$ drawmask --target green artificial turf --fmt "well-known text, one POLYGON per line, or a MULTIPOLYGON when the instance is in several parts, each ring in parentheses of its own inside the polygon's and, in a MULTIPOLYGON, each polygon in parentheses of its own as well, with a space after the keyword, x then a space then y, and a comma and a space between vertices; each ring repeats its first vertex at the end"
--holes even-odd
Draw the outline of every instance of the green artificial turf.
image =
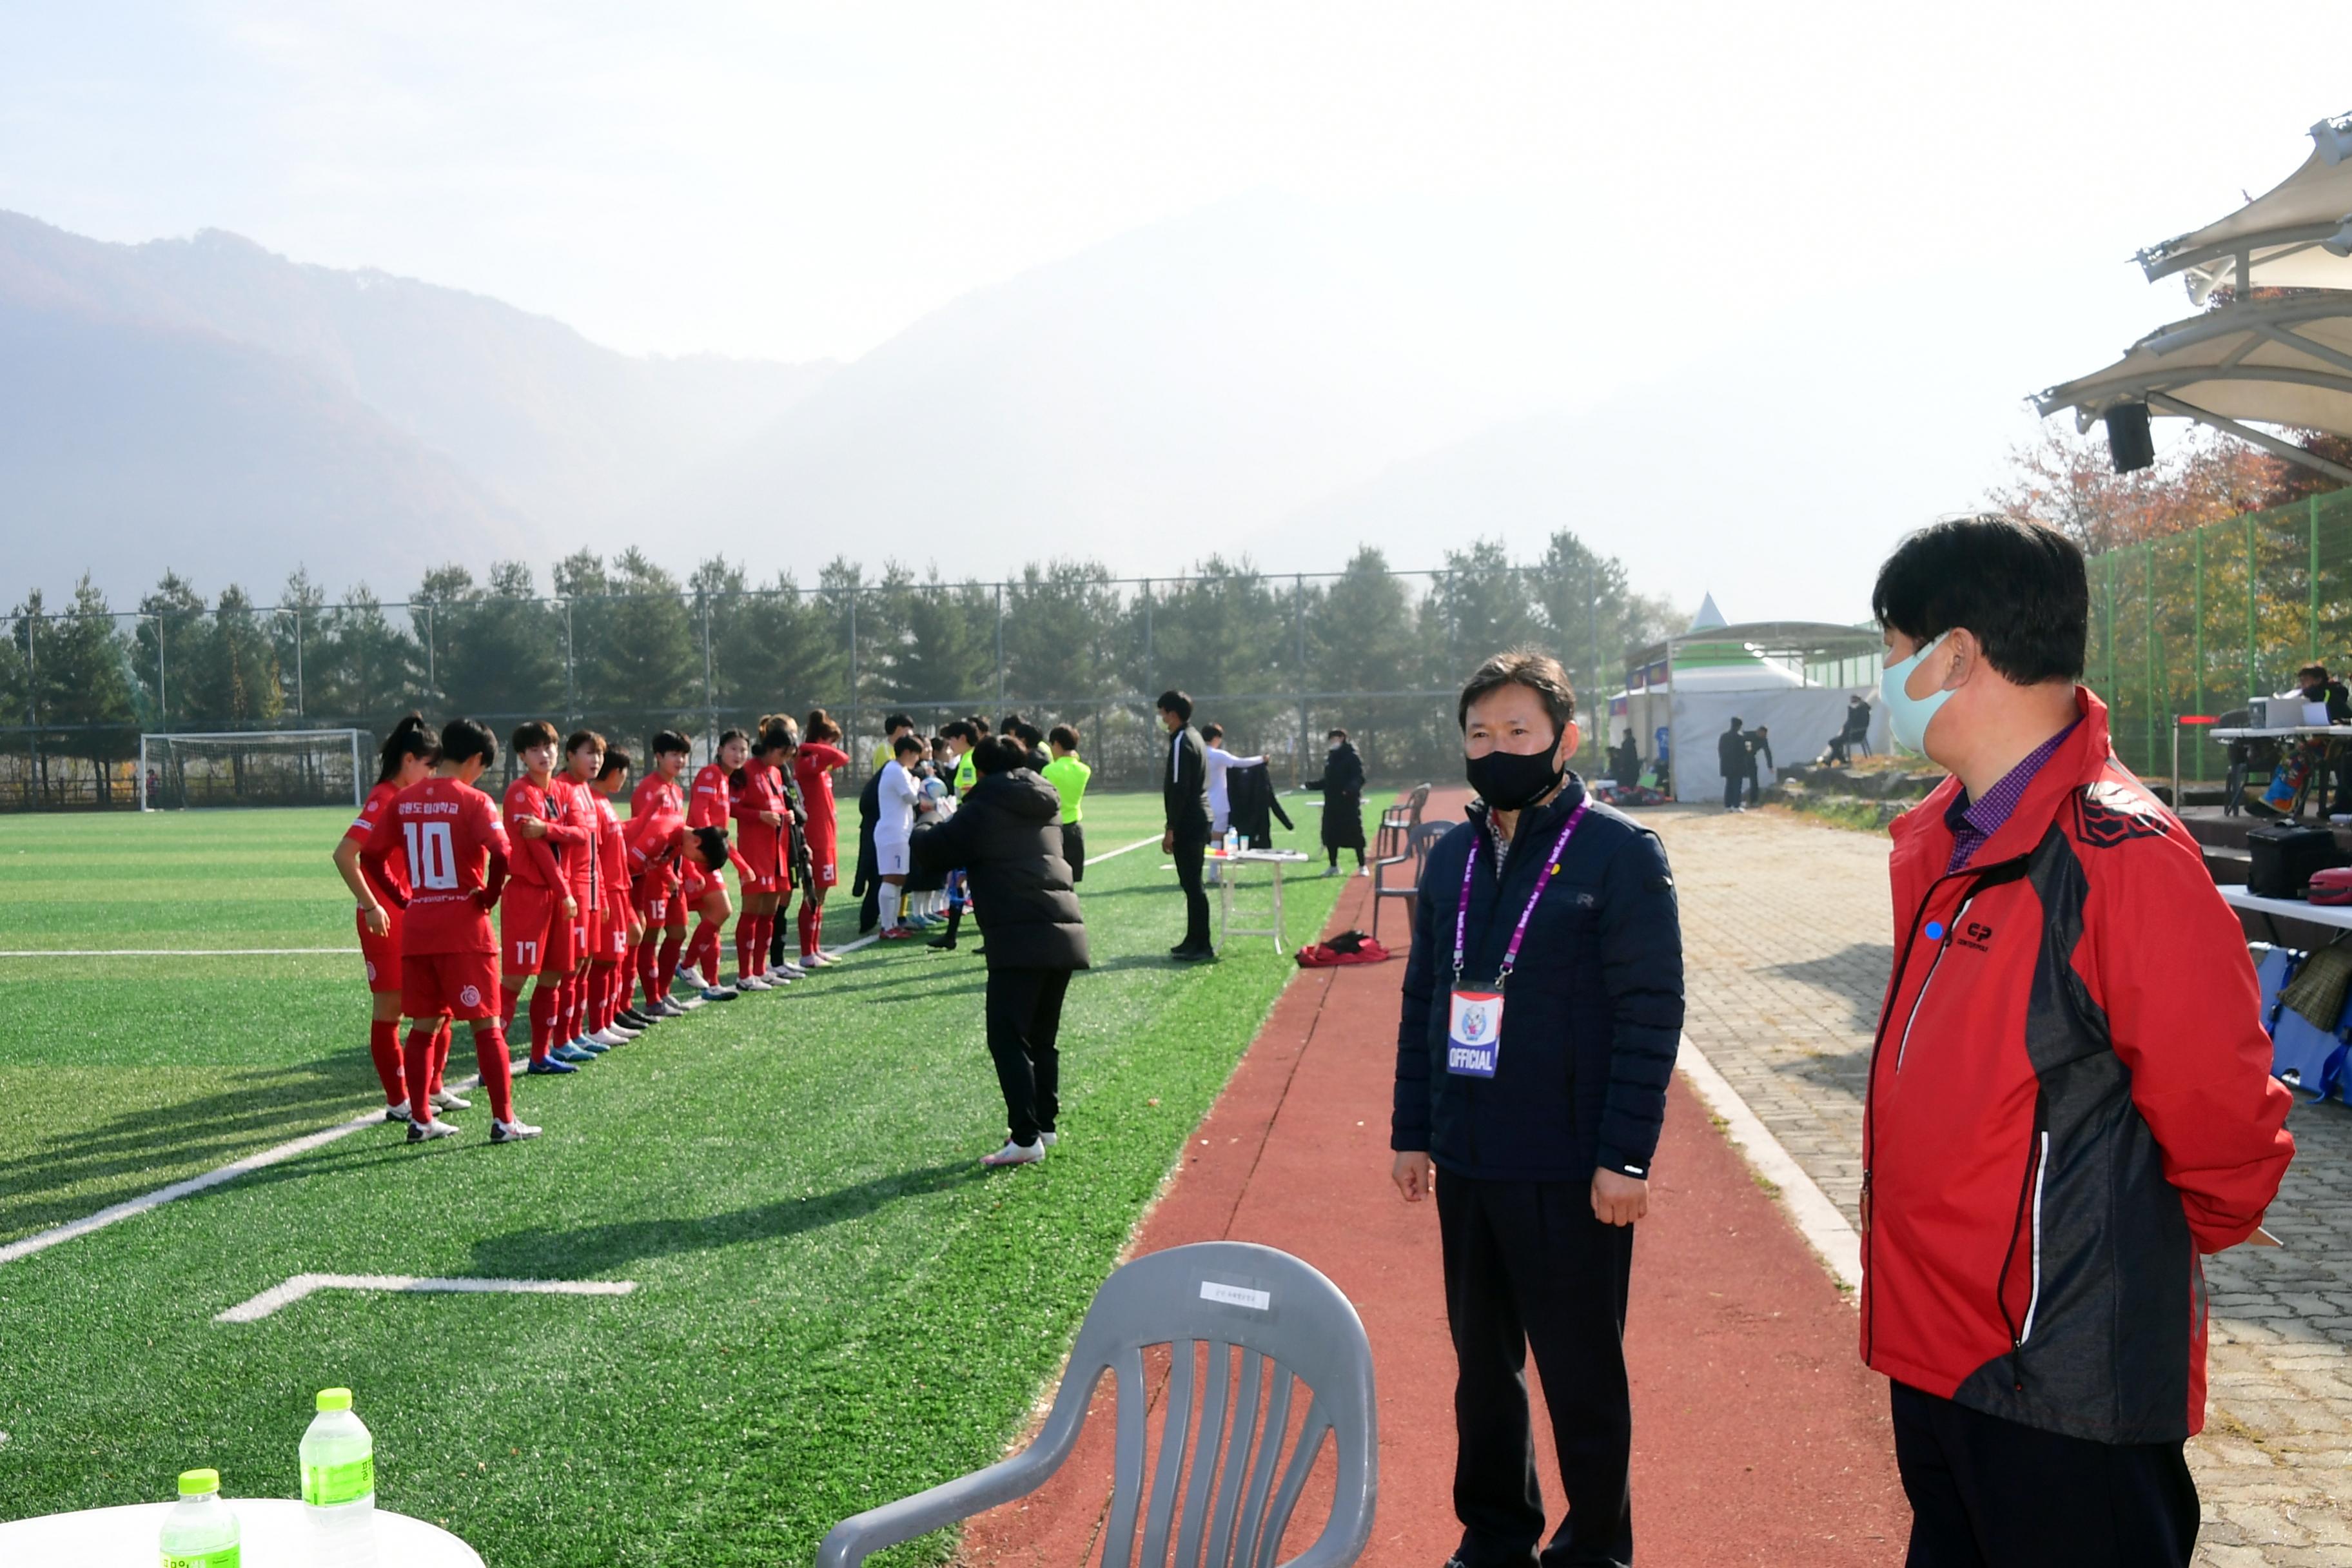
MULTIPOLYGON (((383 1505, 448 1524, 496 1564, 803 1562, 836 1519, 991 1462, 1020 1426, 1117 1251, 1294 968, 1260 938, 1239 942, 1218 964, 1179 968, 1163 956, 1181 930, 1181 904, 1155 845, 1092 868, 1083 890, 1097 967, 1073 983, 1064 1026, 1064 1141, 1044 1166, 983 1176, 974 1161, 1003 1137, 1002 1108, 981 1035, 982 960, 889 943, 803 983, 674 1020, 571 1079, 518 1080, 521 1113, 547 1128, 536 1143, 493 1149, 479 1096, 460 1138, 417 1149, 375 1129, 0 1268, 0 1518, 165 1497, 178 1469, 215 1465, 231 1496, 295 1496, 295 1450, 316 1387, 348 1384, 376 1436, 383 1505), (213 1315, 304 1271, 634 1280, 626 1298, 320 1293, 255 1324, 219 1325, 213 1315)), ((361 1110, 376 1096, 363 1047, 366 1004, 354 957, 0 961, 0 1241, 361 1110)), ((0 947, 349 945, 350 907, 324 857, 341 821, 331 813, 11 822, 0 827, 0 947)), ((1088 843, 1097 855, 1153 831, 1156 798, 1090 800, 1088 843)), ((1286 889, 1294 942, 1320 929, 1339 883, 1303 877, 1286 889)), ((845 897, 829 936, 843 942, 855 917, 845 897)), ((462 1030, 452 1070, 471 1066, 462 1030)))

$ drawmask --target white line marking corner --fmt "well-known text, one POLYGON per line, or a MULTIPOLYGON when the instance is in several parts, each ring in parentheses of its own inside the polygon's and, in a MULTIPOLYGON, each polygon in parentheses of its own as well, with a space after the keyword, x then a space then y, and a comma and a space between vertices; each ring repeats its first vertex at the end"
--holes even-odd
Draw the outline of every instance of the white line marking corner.
POLYGON ((215 1322, 249 1324, 323 1289, 415 1293, 493 1293, 616 1296, 631 1294, 636 1288, 634 1281, 579 1281, 300 1273, 215 1316, 215 1322))

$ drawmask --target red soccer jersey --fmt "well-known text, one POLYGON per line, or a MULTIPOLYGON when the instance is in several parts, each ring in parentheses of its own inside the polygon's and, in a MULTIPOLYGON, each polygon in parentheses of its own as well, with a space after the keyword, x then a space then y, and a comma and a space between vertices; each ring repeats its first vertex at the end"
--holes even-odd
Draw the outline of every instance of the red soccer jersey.
POLYGON ((612 904, 616 895, 625 894, 632 878, 630 861, 619 817, 609 797, 598 791, 591 792, 598 831, 597 840, 599 874, 604 903, 612 904))
POLYGON ((632 793, 631 816, 632 819, 669 813, 683 820, 686 808, 685 791, 676 780, 663 775, 657 768, 640 778, 632 793))
POLYGON ((559 804, 565 823, 579 829, 583 842, 566 849, 562 858, 568 889, 585 912, 600 907, 604 870, 600 852, 600 828, 597 808, 603 800, 590 784, 567 772, 553 775, 548 794, 559 804))
POLYGON ((376 819, 362 852, 362 862, 378 876, 395 851, 405 855, 413 885, 402 929, 403 955, 450 952, 495 952, 499 950, 488 911, 506 875, 509 846, 497 809, 481 791, 457 779, 435 776, 397 793, 376 819))
POLYGON ((570 888, 564 864, 586 839, 585 831, 566 815, 564 800, 559 794, 561 780, 551 780, 551 789, 541 789, 527 774, 517 778, 506 790, 502 817, 514 850, 513 874, 516 880, 559 892, 570 888), (525 816, 535 816, 550 825, 545 837, 534 837, 520 832, 517 824, 525 816))
POLYGON ((803 741, 794 758, 794 777, 799 785, 810 831, 830 840, 837 818, 832 773, 848 764, 848 754, 827 743, 803 741))
MULTIPOLYGON (((394 910, 404 908, 412 893, 404 845, 396 847, 380 868, 370 867, 362 857, 362 869, 381 902, 394 910)), ((344 837, 364 847, 375 826, 400 793, 400 786, 385 781, 372 787, 359 817, 348 827, 344 837)))
POLYGON ((678 885, 681 858, 679 842, 684 822, 676 812, 663 811, 633 816, 622 829, 628 847, 628 864, 646 899, 667 898, 678 885))
POLYGON ((732 800, 728 770, 716 763, 704 765, 697 773, 687 812, 687 826, 727 827, 732 810, 732 800))

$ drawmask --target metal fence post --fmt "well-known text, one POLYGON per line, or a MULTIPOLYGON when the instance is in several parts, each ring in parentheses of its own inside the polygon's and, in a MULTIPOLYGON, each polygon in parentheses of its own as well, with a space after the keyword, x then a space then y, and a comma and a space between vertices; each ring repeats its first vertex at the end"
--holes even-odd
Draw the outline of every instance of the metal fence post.
POLYGON ((1144 686, 1143 699, 1148 702, 1154 697, 1151 689, 1155 684, 1152 581, 1147 578, 1143 583, 1145 621, 1143 658, 1144 686))
MULTIPOLYGON (((2192 711, 2200 714, 2204 711, 2203 681, 2203 663, 2205 655, 2203 621, 2204 594, 2202 529, 2193 534, 2193 583, 2192 596, 2194 674, 2192 711)), ((2198 752, 2198 780, 2203 782, 2204 752, 2200 747, 2198 752)), ((2174 752, 2178 752, 2178 721, 2173 724, 2174 752)), ((2176 811, 2180 807, 2177 795, 2172 804, 2176 811)))
POLYGON ((2249 698, 2261 689, 2257 662, 2256 608, 2256 586, 2257 566, 2253 516, 2249 512, 2244 521, 2245 552, 2247 573, 2246 625, 2246 664, 2249 698))
POLYGON ((1299 742, 1294 761, 1293 780, 1294 788, 1300 784, 1310 743, 1308 706, 1305 693, 1308 685, 1304 633, 1304 573, 1294 575, 1294 623, 1295 654, 1293 679, 1298 700, 1299 742))
POLYGON ((1001 716, 1004 710, 1006 691, 1006 679, 1004 640, 1004 612, 1005 584, 1001 581, 995 584, 995 663, 996 707, 1001 716))
POLYGON ((707 732, 715 737, 716 728, 715 683, 712 648, 711 612, 709 596, 698 593, 698 608, 700 612, 707 727, 707 732))
POLYGON ((307 718, 303 675, 304 611, 299 605, 296 608, 297 633, 295 642, 295 656, 297 684, 297 717, 307 718))
POLYGON ((2318 497, 2315 495, 2307 499, 2308 560, 2306 619, 2307 632, 2306 662, 2318 662, 2318 652, 2316 619, 2320 563, 2318 537, 2318 497))
POLYGON ((28 679, 27 689, 30 729, 28 734, 30 771, 28 780, 35 801, 45 801, 47 791, 40 748, 37 658, 37 641, 40 616, 25 616, 28 679))
POLYGON ((564 642, 564 668, 565 671, 567 723, 576 723, 579 714, 575 666, 572 603, 568 596, 563 603, 565 637, 564 642))
POLYGON ((437 667, 435 627, 435 605, 428 600, 425 605, 425 650, 427 658, 427 691, 436 699, 440 696, 437 685, 437 667))
POLYGON ((848 632, 849 694, 849 707, 852 723, 856 721, 860 693, 858 643, 856 617, 857 590, 854 584, 848 592, 847 624, 848 632))

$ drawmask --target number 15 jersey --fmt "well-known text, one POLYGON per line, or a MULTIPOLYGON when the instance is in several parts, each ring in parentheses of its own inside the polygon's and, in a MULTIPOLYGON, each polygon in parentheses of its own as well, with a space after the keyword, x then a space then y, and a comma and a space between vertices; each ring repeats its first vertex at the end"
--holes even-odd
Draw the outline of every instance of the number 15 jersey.
POLYGON ((400 792, 377 817, 362 858, 371 862, 388 858, 395 848, 404 851, 411 890, 402 929, 404 954, 499 952, 487 908, 505 877, 509 845, 497 807, 483 792, 457 779, 434 776, 400 792))

